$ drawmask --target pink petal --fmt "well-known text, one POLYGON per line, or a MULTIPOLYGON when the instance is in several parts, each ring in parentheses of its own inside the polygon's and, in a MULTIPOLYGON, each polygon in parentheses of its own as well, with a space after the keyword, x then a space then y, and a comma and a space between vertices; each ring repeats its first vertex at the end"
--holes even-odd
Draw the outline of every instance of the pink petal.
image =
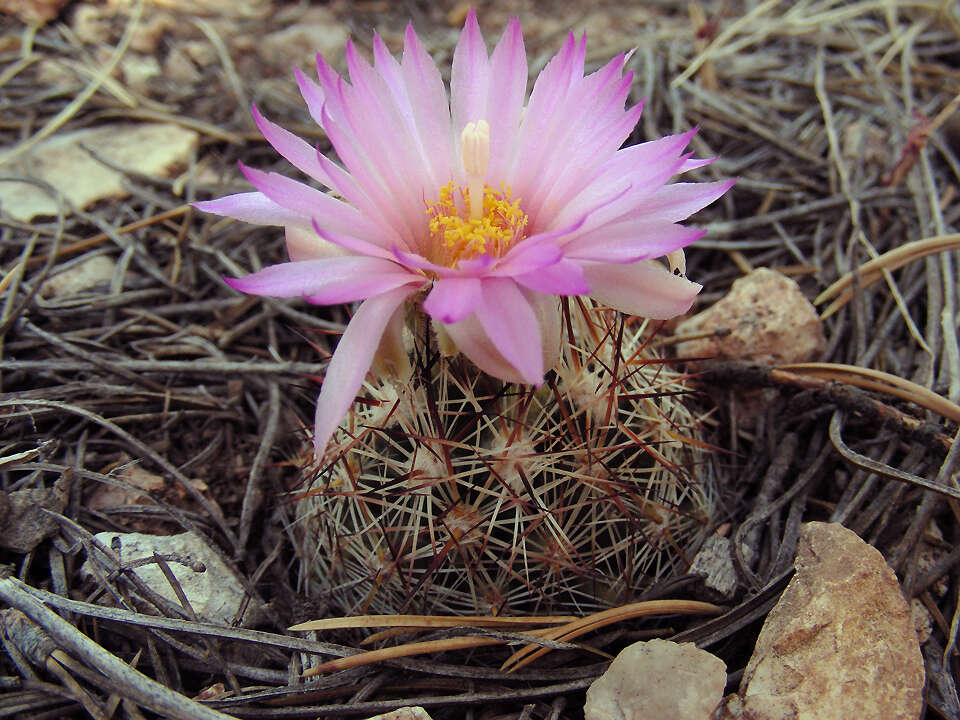
POLYGON ((538 385, 542 382, 544 371, 540 329, 533 309, 513 280, 500 278, 488 278, 483 281, 482 298, 474 313, 485 333, 503 356, 519 373, 525 382, 538 385))
POLYGON ((665 223, 649 223, 644 220, 634 220, 608 224, 577 237, 564 245, 563 252, 565 257, 589 261, 613 263, 631 263, 636 261, 661 257, 673 251, 684 247, 702 237, 706 230, 665 223))
POLYGON ((353 402, 362 384, 386 328, 395 312, 414 291, 408 287, 401 287, 368 299, 361 304, 349 323, 328 366, 317 403, 314 430, 314 446, 317 457, 321 457, 331 437, 353 402))
POLYGON ((488 337, 475 314, 467 317, 456 323, 444 325, 444 329, 459 351, 483 372, 506 382, 519 383, 526 381, 515 367, 504 358, 497 348, 496 344, 488 337))
MULTIPOLYGON (((375 289, 380 285, 392 287, 418 280, 395 263, 377 258, 350 256, 340 256, 321 259, 284 263, 266 267, 257 272, 238 279, 226 279, 227 283, 236 290, 250 294, 275 297, 319 296, 323 293, 350 295, 353 300, 384 291, 375 289)), ((330 300, 329 303, 344 302, 349 300, 330 300)))
POLYGON ((471 7, 453 55, 450 89, 453 130, 458 136, 466 124, 487 118, 487 102, 490 79, 490 70, 487 52, 473 8, 471 7))
POLYGON ((487 106, 496 111, 486 114, 490 126, 491 154, 487 176, 493 178, 503 177, 510 165, 514 152, 514 147, 522 113, 528 75, 527 61, 520 23, 516 18, 512 18, 492 54, 490 62, 490 82, 487 106))
POLYGON ((451 278, 438 279, 423 303, 423 309, 433 318, 447 324, 458 322, 474 311, 481 299, 481 280, 474 278, 451 278))
POLYGON ((321 227, 315 220, 313 226, 314 230, 322 239, 346 250, 353 254, 375 257, 387 260, 393 260, 393 255, 379 246, 343 233, 337 233, 321 227))
POLYGON ((328 187, 333 187, 331 180, 317 158, 318 154, 317 150, 302 139, 262 116, 254 103, 252 107, 252 113, 255 121, 263 136, 278 153, 299 170, 328 187))
MULTIPOLYGON (((443 326, 445 331, 460 351, 485 373, 507 382, 522 383, 528 382, 511 363, 505 359, 495 343, 491 340, 481 325, 476 315, 470 315, 459 322, 443 326)), ((560 356, 561 346, 561 315, 559 309, 559 300, 554 296, 521 289, 522 295, 532 308, 540 334, 541 341, 542 367, 551 369, 556 366, 560 356)))
POLYGON ((402 382, 409 380, 412 370, 410 359, 404 340, 404 333, 406 309, 403 303, 394 311, 388 323, 374 356, 371 369, 375 375, 386 375, 402 382))
POLYGON ((562 341, 562 317, 559 298, 552 294, 544 294, 525 289, 521 290, 529 302, 537 318, 541 333, 543 364, 545 370, 550 370, 556 367, 560 360, 562 341))
POLYGON ((407 25, 404 41, 404 48, 401 69, 425 154, 430 163, 433 178, 448 178, 452 177, 454 143, 452 141, 449 105, 446 88, 435 64, 418 39, 411 25, 407 25))
POLYGON ((240 164, 241 170, 250 182, 262 193, 275 203, 304 216, 316 219, 326 229, 344 234, 359 235, 375 243, 384 241, 378 228, 354 208, 314 188, 277 173, 267 173, 240 164))
POLYGON ((554 264, 526 274, 513 276, 515 280, 525 287, 538 292, 561 296, 580 295, 588 294, 590 289, 580 264, 571 260, 564 259, 554 264))
POLYGON ((672 273, 657 261, 650 260, 629 264, 603 264, 585 263, 583 267, 590 290, 591 297, 608 306, 628 314, 654 319, 668 319, 686 312, 691 306, 702 286, 672 273))
POLYGON ((705 183, 674 183, 664 187, 632 207, 625 217, 645 219, 650 222, 675 222, 685 219, 722 196, 735 184, 736 180, 729 180, 705 183))
POLYGON ((497 266, 492 274, 500 276, 511 276, 525 274, 551 265, 561 260, 563 256, 563 252, 547 238, 542 239, 537 236, 532 236, 511 249, 507 255, 497 266))
POLYGON ((286 248, 291 261, 317 260, 326 258, 343 256, 349 254, 344 249, 320 237, 313 229, 307 230, 291 226, 285 226, 285 233, 286 248))
POLYGON ((297 83, 304 101, 313 120, 322 127, 322 109, 325 101, 324 92, 317 83, 303 73, 300 69, 295 67, 294 72, 297 83))
POLYGON ((192 203, 194 207, 202 211, 216 214, 255 224, 268 225, 309 227, 311 221, 308 216, 279 205, 260 192, 250 192, 230 195, 210 201, 200 201, 192 203))
MULTIPOLYGON (((373 202, 382 218, 393 228, 403 247, 408 248, 416 234, 409 224, 409 220, 390 193, 377 167, 368 157, 356 137, 328 114, 325 108, 322 113, 324 121, 324 128, 335 150, 359 188, 373 202)), ((420 217, 421 225, 424 220, 420 217)))

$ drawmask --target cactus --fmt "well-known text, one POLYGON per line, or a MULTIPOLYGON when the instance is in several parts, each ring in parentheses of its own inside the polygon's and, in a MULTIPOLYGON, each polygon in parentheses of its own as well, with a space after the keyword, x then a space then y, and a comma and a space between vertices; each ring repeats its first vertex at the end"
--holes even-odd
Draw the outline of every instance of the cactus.
POLYGON ((302 580, 311 594, 325 594, 347 614, 404 612, 474 614, 584 613, 628 602, 662 578, 683 573, 711 521, 714 495, 710 466, 700 448, 698 420, 684 403, 687 381, 651 350, 652 323, 628 318, 578 297, 564 302, 564 345, 559 364, 540 387, 504 383, 483 374, 462 357, 443 357, 421 314, 412 338, 413 374, 405 383, 382 378, 368 383, 327 449, 322 462, 309 468, 307 485, 297 494, 294 528, 302 553, 302 580))

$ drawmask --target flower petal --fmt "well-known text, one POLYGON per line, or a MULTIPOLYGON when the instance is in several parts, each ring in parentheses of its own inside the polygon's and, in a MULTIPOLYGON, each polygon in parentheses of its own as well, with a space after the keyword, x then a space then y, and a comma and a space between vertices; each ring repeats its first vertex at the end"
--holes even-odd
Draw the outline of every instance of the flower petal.
POLYGON ((336 232, 362 237, 375 244, 383 243, 383 237, 377 226, 351 206, 309 186, 277 173, 260 171, 240 164, 241 170, 248 180, 264 195, 277 204, 302 216, 316 219, 323 228, 336 232))
POLYGON ((474 9, 471 7, 453 55, 450 88, 453 131, 458 139, 465 124, 487 118, 487 103, 490 79, 490 67, 486 49, 474 9))
POLYGON ((483 280, 482 298, 474 313, 485 333, 503 356, 519 373, 526 383, 539 385, 542 381, 544 372, 540 329, 535 313, 526 298, 512 279, 488 278, 483 280))
POLYGON ((475 314, 473 314, 456 323, 439 326, 436 332, 445 332, 458 350, 483 372, 506 382, 524 383, 525 379, 513 365, 504 358, 493 341, 488 337, 475 314))
POLYGON ((561 296, 581 295, 590 293, 590 287, 585 278, 585 274, 580 264, 571 260, 564 259, 554 264, 532 272, 514 276, 514 280, 525 287, 538 292, 561 296))
POLYGON ((515 150, 516 137, 519 127, 528 76, 528 66, 520 23, 516 18, 511 18, 490 58, 490 80, 487 107, 496 111, 486 113, 490 129, 491 154, 488 169, 488 177, 501 179, 510 166, 515 150))
POLYGON ((283 263, 266 267, 259 271, 241 278, 225 280, 231 287, 241 292, 257 295, 275 297, 307 297, 324 295, 332 297, 344 296, 348 299, 330 299, 329 303, 346 302, 366 297, 417 279, 395 263, 377 258, 350 256, 341 256, 322 259, 283 263))
POLYGON ((584 263, 583 267, 590 290, 591 297, 608 306, 628 314, 654 319, 668 319, 686 312, 691 306, 702 286, 678 275, 673 274, 657 261, 649 260, 630 264, 584 263))
POLYGON ((460 278, 452 277, 438 279, 423 303, 423 309, 433 318, 447 324, 458 322, 474 311, 481 299, 481 280, 474 278, 460 278))
POLYGON ((317 402, 314 429, 314 445, 316 456, 321 457, 331 437, 356 397, 370 366, 383 334, 394 313, 413 292, 411 288, 401 287, 368 299, 361 304, 351 319, 329 363, 317 402))
POLYGON ((260 192, 249 192, 230 195, 208 201, 198 201, 191 204, 196 208, 204 211, 254 224, 284 226, 297 226, 306 228, 310 227, 310 219, 307 215, 291 210, 276 203, 260 192))
POLYGON ((312 229, 308 230, 288 225, 285 229, 285 238, 287 251, 291 261, 315 260, 346 255, 349 253, 345 249, 322 238, 312 229))
POLYGON ((611 223, 577 237, 563 246, 564 257, 588 261, 616 263, 630 263, 640 260, 662 257, 695 241, 704 235, 706 230, 667 223, 650 223, 642 219, 611 223))
POLYGON ((329 188, 333 188, 333 184, 324 168, 317 159, 318 153, 316 149, 299 137, 267 119, 262 115, 254 104, 251 109, 255 121, 263 136, 276 151, 296 168, 329 188))
POLYGON ((401 69, 414 114, 415 124, 420 134, 421 142, 435 178, 450 178, 454 167, 453 158, 454 145, 451 141, 451 126, 449 104, 446 88, 437 66, 417 38, 412 26, 408 24, 405 34, 401 69))

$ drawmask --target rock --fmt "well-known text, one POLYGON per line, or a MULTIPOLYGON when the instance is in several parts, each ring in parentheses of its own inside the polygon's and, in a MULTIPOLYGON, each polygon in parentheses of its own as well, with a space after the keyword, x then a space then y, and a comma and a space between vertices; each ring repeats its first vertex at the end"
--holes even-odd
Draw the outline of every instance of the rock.
MULTIPOLYGON (((122 174, 97 161, 84 147, 88 148, 116 166, 141 174, 167 176, 175 169, 185 165, 198 140, 198 133, 173 124, 159 123, 139 123, 135 124, 113 124, 56 135, 40 143, 30 151, 11 162, 0 165, 0 172, 34 177, 55 187, 74 207, 83 208, 100 199, 127 196, 122 174)), ((28 221, 40 215, 57 215, 57 205, 54 199, 33 183, 0 183, 0 211, 19 220, 28 221)))
POLYGON ((116 263, 111 257, 104 255, 96 255, 76 264, 46 280, 40 287, 40 296, 48 298, 55 298, 74 295, 89 289, 101 283, 109 283, 112 279, 116 270, 116 263))
POLYGON ((345 27, 326 7, 313 7, 308 10, 295 22, 285 29, 267 35, 257 42, 256 49, 262 59, 275 68, 286 72, 291 71, 294 66, 314 68, 316 54, 319 53, 336 64, 343 55, 348 37, 345 27))
POLYGON ((56 18, 62 8, 70 0, 0 0, 0 14, 11 14, 17 16, 22 22, 33 25, 40 26, 56 18))
POLYGON ((399 708, 393 711, 368 718, 368 720, 431 720, 430 716, 422 707, 416 706, 399 708))
POLYGON ((745 670, 740 687, 744 716, 753 720, 915 720, 923 708, 924 667, 914 623, 895 576, 877 550, 839 524, 812 522, 803 526, 796 558, 797 572, 764 623, 753 654, 745 670))
POLYGON ((771 364, 804 362, 814 359, 825 348, 825 339, 820 321, 813 306, 803 295, 794 281, 771 269, 761 268, 734 282, 730 292, 708 309, 682 322, 677 326, 676 335, 683 336, 711 332, 710 336, 678 343, 677 352, 680 357, 744 360, 771 364))
POLYGON ((121 61, 120 67, 126 87, 142 96, 148 94, 151 82, 162 75, 162 70, 158 61, 154 56, 131 53, 121 61))
POLYGON ((202 76, 196 66, 187 53, 178 48, 174 48, 170 52, 164 62, 163 69, 164 78, 169 82, 179 85, 191 85, 200 80, 202 76))
POLYGON ((705 542, 703 546, 694 558, 689 570, 689 574, 702 577, 705 590, 719 600, 730 600, 734 595, 737 588, 737 576, 732 557, 731 539, 713 534, 705 542))
MULTIPOLYGON (((180 584, 195 612, 203 619, 222 624, 231 624, 244 599, 244 589, 236 575, 200 538, 190 532, 167 536, 133 533, 101 532, 94 537, 105 546, 111 547, 115 538, 119 539, 121 561, 126 564, 153 556, 154 552, 163 555, 177 555, 204 566, 204 572, 198 572, 174 560, 168 560, 168 565, 180 584)), ((157 564, 149 563, 138 567, 133 571, 151 588, 178 606, 180 601, 157 564)), ((243 619, 242 625, 255 624, 263 609, 251 598, 243 619)), ((89 558, 80 571, 89 576, 93 574, 89 558)))
POLYGON ((932 616, 920 599, 914 598, 911 602, 910 608, 914 626, 918 637, 918 642, 922 645, 928 641, 932 633, 934 621, 932 616))
POLYGON ((45 539, 55 534, 59 528, 57 520, 45 512, 63 513, 69 500, 70 480, 67 475, 62 475, 51 488, 20 489, 9 493, 0 490, 0 546, 4 547, 19 553, 26 553, 31 551, 45 539))
POLYGON ((726 666, 720 659, 690 643, 679 644, 664 640, 657 639, 635 643, 623 650, 614 660, 606 672, 591 685, 587 692, 584 714, 586 720, 708 720, 722 699, 726 678, 726 666))

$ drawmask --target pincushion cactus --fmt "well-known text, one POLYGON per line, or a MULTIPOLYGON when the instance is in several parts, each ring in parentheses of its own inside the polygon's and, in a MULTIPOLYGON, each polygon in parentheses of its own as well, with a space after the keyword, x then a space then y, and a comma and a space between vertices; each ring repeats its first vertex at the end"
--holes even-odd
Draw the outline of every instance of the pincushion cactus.
POLYGON ((302 579, 311 593, 327 596, 349 614, 411 612, 474 614, 582 613, 628 601, 669 573, 682 573, 692 556, 688 549, 702 537, 712 515, 712 477, 696 441, 700 424, 683 402, 686 380, 649 350, 649 323, 630 320, 587 301, 569 301, 561 362, 540 387, 499 382, 460 357, 443 357, 424 323, 414 338, 414 370, 409 382, 374 379, 333 437, 322 460, 310 467, 310 480, 297 495, 295 531, 302 558, 302 579))

